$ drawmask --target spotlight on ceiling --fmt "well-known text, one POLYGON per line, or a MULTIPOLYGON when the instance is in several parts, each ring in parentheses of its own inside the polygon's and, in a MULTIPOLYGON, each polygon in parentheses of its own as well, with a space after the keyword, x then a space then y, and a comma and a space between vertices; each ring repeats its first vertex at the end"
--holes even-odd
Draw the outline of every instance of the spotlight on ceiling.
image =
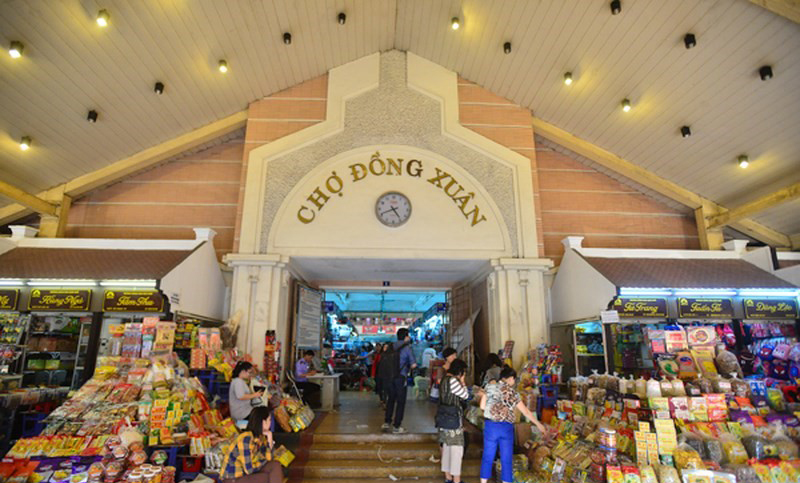
POLYGON ((284 44, 289 45, 292 43, 292 37, 291 33, 287 32, 286 31, 283 35, 283 40, 284 44))
POLYGON ((629 99, 628 100, 627 98, 622 100, 621 105, 623 112, 629 112, 631 109, 632 108, 629 99))
POLYGON ((512 47, 510 42, 505 42, 503 46, 504 53, 506 54, 510 54, 512 50, 512 47))
POLYGON ((454 30, 458 30, 460 27, 460 21, 458 17, 453 17, 451 20, 451 28, 454 30))
POLYGON ((767 65, 765 65, 759 68, 759 74, 762 81, 770 80, 773 76, 773 72, 771 66, 767 65))
POLYGON ((571 72, 566 72, 564 75, 564 84, 568 86, 570 86, 573 82, 573 77, 571 72))
POLYGON ((162 95, 165 87, 163 83, 159 81, 160 82, 156 82, 154 86, 154 92, 159 95, 162 95))
POLYGON ((685 125, 680 128, 680 131, 683 138, 687 138, 691 136, 691 130, 689 126, 687 125, 685 125))
POLYGON ((695 35, 691 33, 687 33, 684 37, 684 44, 686 49, 690 49, 696 46, 696 39, 695 35))
POLYGON ((227 73, 228 71, 228 66, 226 61, 224 60, 219 60, 218 65, 218 70, 222 73, 227 73))
POLYGON ((621 1, 619 0, 614 0, 610 2, 610 7, 612 15, 616 15, 620 13, 621 11, 621 1))
POLYGON ((21 58, 24 48, 22 43, 18 41, 11 41, 10 46, 8 51, 10 56, 15 59, 21 58))
POLYGON ((737 161, 740 168, 744 169, 748 167, 749 165, 749 159, 747 155, 743 154, 738 156, 737 161))
POLYGON ((98 13, 96 19, 96 23, 101 27, 107 27, 109 23, 110 15, 107 10, 103 9, 101 9, 98 13))
POLYGON ((344 25, 346 22, 346 15, 344 12, 340 12, 337 17, 337 20, 340 25, 344 25))
POLYGON ((26 151, 30 148, 32 144, 32 139, 28 136, 23 136, 20 141, 20 142, 19 146, 22 151, 26 151))
POLYGON ((96 123, 98 118, 98 112, 94 110, 90 110, 87 115, 87 121, 91 123, 96 123))

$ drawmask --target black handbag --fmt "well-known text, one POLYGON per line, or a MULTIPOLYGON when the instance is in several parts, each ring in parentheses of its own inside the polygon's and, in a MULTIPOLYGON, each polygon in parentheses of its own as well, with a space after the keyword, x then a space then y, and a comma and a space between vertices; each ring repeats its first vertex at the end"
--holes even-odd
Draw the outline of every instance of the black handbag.
POLYGON ((450 391, 450 385, 449 376, 445 376, 440 383, 440 396, 435 419, 435 425, 437 428, 453 430, 461 427, 461 404, 455 399, 450 391))

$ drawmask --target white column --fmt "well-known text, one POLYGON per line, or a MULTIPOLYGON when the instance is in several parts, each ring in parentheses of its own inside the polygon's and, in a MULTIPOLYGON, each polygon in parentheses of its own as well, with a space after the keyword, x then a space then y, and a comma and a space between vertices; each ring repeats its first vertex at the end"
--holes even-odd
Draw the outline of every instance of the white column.
POLYGON ((548 330, 546 314, 546 296, 543 276, 553 263, 548 259, 497 259, 491 261, 493 270, 489 275, 487 286, 489 304, 490 350, 498 350, 509 340, 515 341, 513 362, 516 367, 524 358, 529 349, 548 340, 548 330))

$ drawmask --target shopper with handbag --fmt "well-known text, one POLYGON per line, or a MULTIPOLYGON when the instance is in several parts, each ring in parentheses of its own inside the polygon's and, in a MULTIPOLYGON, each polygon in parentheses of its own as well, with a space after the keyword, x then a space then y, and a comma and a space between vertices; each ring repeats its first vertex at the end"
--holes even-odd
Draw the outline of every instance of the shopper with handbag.
POLYGON ((241 361, 236 364, 232 374, 233 378, 230 385, 229 392, 229 406, 232 419, 236 422, 247 420, 254 406, 258 406, 262 404, 261 396, 263 395, 263 391, 253 392, 250 387, 250 380, 255 370, 251 362, 241 361))
POLYGON ((496 454, 499 448, 501 464, 501 478, 497 480, 506 483, 513 482, 512 462, 514 442, 514 434, 515 410, 518 410, 536 426, 542 433, 546 430, 533 413, 523 404, 520 396, 515 387, 516 372, 512 367, 504 366, 499 375, 499 382, 487 385, 486 393, 480 396, 480 406, 484 411, 485 424, 484 429, 484 441, 480 475, 481 483, 487 483, 492 474, 492 468, 496 454))
POLYGON ((283 471, 280 463, 272 459, 272 451, 274 447, 274 442, 271 430, 271 410, 265 406, 258 406, 251 411, 247 427, 229 446, 223 459, 219 477, 222 483, 283 483, 283 471))
POLYGON ((441 468, 444 473, 446 483, 461 483, 461 468, 465 447, 465 438, 463 424, 463 417, 464 407, 470 396, 465 381, 465 376, 467 365, 463 360, 455 359, 450 364, 446 374, 440 382, 440 393, 435 422, 438 431, 441 448, 441 468))

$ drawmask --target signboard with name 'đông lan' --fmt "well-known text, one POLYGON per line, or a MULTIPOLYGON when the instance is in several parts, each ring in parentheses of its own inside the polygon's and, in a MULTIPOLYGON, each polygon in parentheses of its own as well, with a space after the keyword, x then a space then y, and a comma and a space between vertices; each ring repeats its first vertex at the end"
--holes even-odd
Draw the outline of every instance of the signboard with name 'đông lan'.
POLYGON ((13 311, 17 310, 19 299, 19 289, 4 289, 0 291, 0 310, 4 310, 13 311))
POLYGON ((798 303, 796 299, 786 298, 777 299, 751 298, 743 298, 743 305, 746 319, 764 319, 768 318, 785 319, 789 319, 800 318, 798 311, 798 303))
POLYGON ((728 298, 692 298, 682 297, 678 299, 678 314, 679 318, 734 318, 734 313, 732 300, 728 298))
POLYGON ((620 317, 667 317, 667 301, 665 298, 655 297, 629 298, 631 297, 619 297, 615 299, 611 309, 617 311, 620 317))
POLYGON ((154 290, 127 291, 121 290, 106 290, 104 294, 103 307, 103 312, 162 312, 164 308, 164 299, 160 291, 154 290))
POLYGON ((90 305, 92 291, 87 289, 47 289, 33 288, 30 293, 29 306, 29 310, 46 310, 69 311, 89 311, 90 305))

